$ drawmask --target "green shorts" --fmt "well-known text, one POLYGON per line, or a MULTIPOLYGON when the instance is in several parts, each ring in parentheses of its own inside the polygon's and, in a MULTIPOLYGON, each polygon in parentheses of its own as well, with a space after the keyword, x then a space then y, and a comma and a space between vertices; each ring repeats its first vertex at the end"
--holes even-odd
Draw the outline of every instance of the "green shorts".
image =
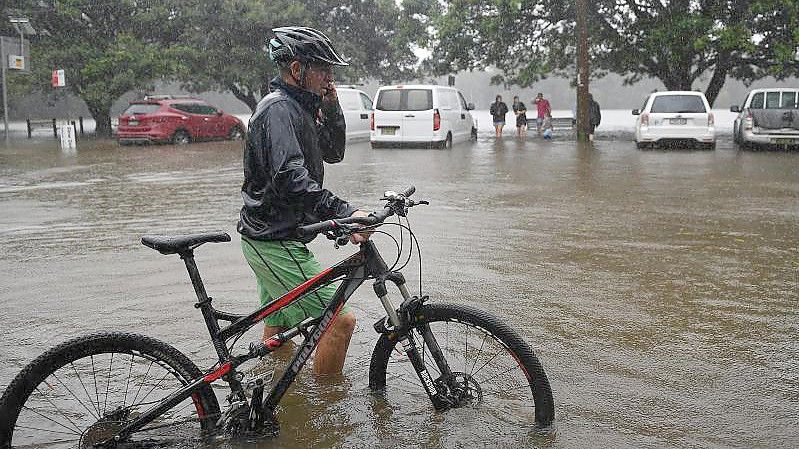
MULTIPOLYGON (((243 254, 256 276, 261 305, 265 305, 324 270, 310 250, 302 243, 294 241, 262 241, 250 239, 242 236, 241 243, 243 254)), ((310 292, 267 317, 264 321, 267 326, 290 328, 309 317, 320 317, 336 290, 336 285, 330 284, 315 291, 310 292)), ((348 313, 348 308, 344 307, 340 313, 348 313)))

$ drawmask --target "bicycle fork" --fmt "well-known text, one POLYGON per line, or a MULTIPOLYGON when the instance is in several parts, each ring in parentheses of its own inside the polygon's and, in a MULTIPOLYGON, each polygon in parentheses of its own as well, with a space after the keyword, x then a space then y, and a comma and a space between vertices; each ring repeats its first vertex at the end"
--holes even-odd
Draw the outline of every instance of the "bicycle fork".
POLYGON ((384 308, 391 328, 385 326, 385 318, 375 323, 375 329, 379 333, 395 332, 422 385, 436 410, 444 410, 454 405, 453 401, 449 398, 445 380, 450 378, 452 373, 435 338, 430 330, 429 326, 425 324, 420 327, 423 345, 427 345, 441 375, 438 379, 434 379, 427 368, 424 359, 420 353, 413 333, 416 310, 420 307, 426 298, 411 296, 405 284, 404 276, 398 272, 389 272, 377 278, 374 283, 374 289, 384 308), (398 288, 403 299, 399 309, 395 309, 390 301, 385 280, 393 282, 398 288))

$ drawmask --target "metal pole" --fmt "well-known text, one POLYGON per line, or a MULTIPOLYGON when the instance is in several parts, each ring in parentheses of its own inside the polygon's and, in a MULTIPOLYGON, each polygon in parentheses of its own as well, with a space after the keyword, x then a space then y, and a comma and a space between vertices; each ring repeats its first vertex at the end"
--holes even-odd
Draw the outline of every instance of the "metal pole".
POLYGON ((587 32, 587 0, 576 0, 577 53, 577 134, 579 142, 589 140, 587 131, 589 118, 588 109, 589 77, 590 69, 589 71, 587 32))
POLYGON ((4 39, 0 36, 0 65, 2 68, 0 71, 2 74, 2 86, 3 108, 3 114, 4 130, 5 140, 8 141, 9 137, 8 112, 7 94, 6 83, 7 74, 6 67, 7 63, 6 58, 4 47, 4 39))

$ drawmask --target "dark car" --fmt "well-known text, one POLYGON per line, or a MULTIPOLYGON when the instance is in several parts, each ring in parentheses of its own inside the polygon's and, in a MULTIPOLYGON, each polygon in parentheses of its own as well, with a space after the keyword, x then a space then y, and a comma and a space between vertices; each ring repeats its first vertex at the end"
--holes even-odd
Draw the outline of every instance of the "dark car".
POLYGON ((132 102, 119 118, 116 137, 120 144, 145 143, 171 143, 180 145, 195 141, 217 139, 242 139, 245 131, 244 123, 236 117, 225 113, 200 99, 184 97, 158 96, 132 102))

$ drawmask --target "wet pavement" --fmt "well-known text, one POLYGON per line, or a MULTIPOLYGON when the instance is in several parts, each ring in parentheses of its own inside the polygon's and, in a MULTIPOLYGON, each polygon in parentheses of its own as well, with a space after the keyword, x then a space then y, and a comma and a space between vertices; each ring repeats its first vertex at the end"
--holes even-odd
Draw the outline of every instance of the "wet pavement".
MULTIPOLYGON (((455 430, 426 403, 384 404, 368 392, 368 362, 376 336, 371 325, 383 315, 368 285, 349 302, 359 320, 343 378, 317 380, 305 372, 280 409, 281 437, 261 444, 219 443, 237 447, 522 447, 797 447, 799 435, 799 152, 739 152, 727 138, 720 139, 717 151, 638 151, 629 140, 601 140, 587 146, 565 139, 520 141, 510 135, 498 142, 486 133, 475 143, 457 145, 451 150, 371 149, 367 142, 350 145, 344 162, 327 168, 326 187, 359 206, 375 208, 383 191, 416 184, 418 197, 431 201, 430 207, 412 209, 411 222, 422 247, 422 289, 436 301, 474 304, 506 318, 535 348, 553 385, 557 420, 552 432, 541 436, 523 429, 507 429, 507 439, 474 441, 482 422, 464 415, 465 431, 455 430)), ((185 269, 177 256, 164 256, 138 243, 146 233, 184 233, 221 229, 235 237, 233 243, 204 245, 195 254, 208 291, 219 307, 245 313, 257 305, 255 282, 239 250, 235 225, 240 205, 241 142, 212 142, 186 146, 119 147, 111 141, 80 141, 77 152, 62 153, 50 139, 0 145, 0 300, 3 312, 0 388, 4 388, 21 367, 48 347, 81 333, 113 329, 143 333, 175 345, 203 368, 215 362, 185 269)), ((328 265, 352 252, 319 238, 310 247, 328 265)), ((404 271, 416 290, 419 282, 418 263, 404 271)), ((378 239, 388 259, 394 243, 378 239)))

